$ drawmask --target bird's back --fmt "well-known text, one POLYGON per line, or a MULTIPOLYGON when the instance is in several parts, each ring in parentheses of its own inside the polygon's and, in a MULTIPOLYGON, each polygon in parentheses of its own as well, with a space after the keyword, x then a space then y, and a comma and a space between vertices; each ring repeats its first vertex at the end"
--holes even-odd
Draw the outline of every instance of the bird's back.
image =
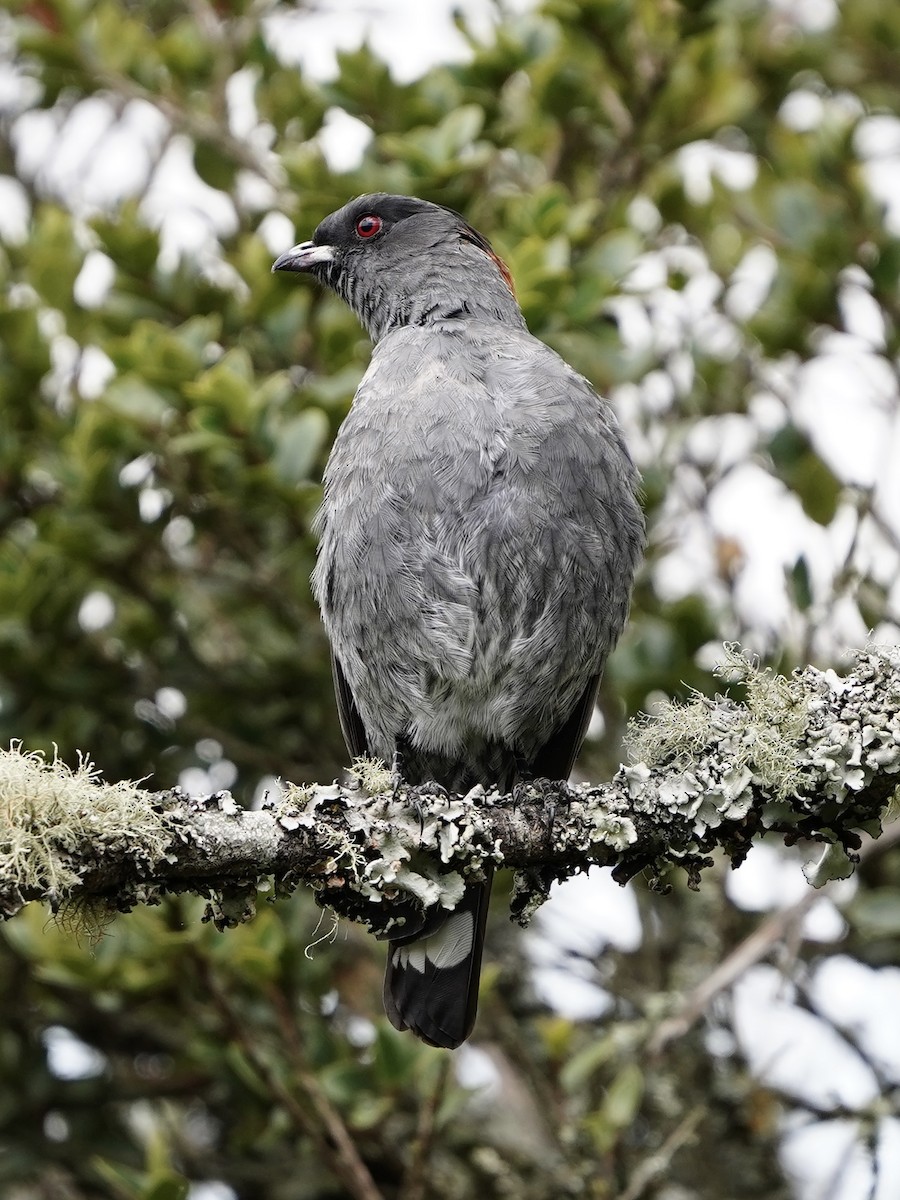
POLYGON ((483 758, 486 770, 516 758, 527 763, 576 704, 588 681, 598 674, 625 621, 632 577, 642 541, 642 521, 635 497, 636 475, 610 409, 583 378, 528 332, 492 322, 448 321, 439 326, 399 328, 380 341, 329 459, 320 525, 321 541, 314 582, 327 630, 365 727, 372 752, 389 760, 400 734, 434 763, 483 758))

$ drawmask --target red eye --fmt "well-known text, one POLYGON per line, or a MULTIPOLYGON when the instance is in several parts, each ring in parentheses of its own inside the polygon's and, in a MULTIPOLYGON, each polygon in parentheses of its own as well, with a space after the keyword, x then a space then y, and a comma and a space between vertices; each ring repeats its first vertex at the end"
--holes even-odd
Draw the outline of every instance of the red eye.
POLYGON ((366 214, 359 219, 356 225, 356 233, 362 238, 370 238, 376 235, 382 229, 382 221, 379 216, 372 214, 366 214))

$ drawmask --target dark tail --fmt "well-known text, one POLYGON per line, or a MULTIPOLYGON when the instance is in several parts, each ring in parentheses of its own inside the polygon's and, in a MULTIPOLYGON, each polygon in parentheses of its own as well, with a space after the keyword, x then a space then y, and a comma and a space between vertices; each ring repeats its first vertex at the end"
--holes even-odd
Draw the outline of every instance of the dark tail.
POLYGON ((452 1049, 458 1047, 471 1033, 476 1017, 485 928, 493 874, 490 870, 485 882, 467 885, 462 899, 455 909, 421 937, 411 940, 397 940, 390 943, 384 986, 384 1005, 391 1023, 399 1030, 409 1029, 425 1042, 438 1047, 452 1049))

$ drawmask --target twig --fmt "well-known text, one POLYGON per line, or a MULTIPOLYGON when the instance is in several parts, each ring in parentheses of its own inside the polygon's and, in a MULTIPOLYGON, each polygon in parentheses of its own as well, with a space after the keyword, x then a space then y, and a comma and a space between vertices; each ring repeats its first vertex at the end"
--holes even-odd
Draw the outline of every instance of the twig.
POLYGON ((432 1091, 422 1100, 416 1132, 410 1149, 402 1184, 397 1194, 407 1200, 428 1200, 427 1187, 427 1165, 433 1142, 436 1116, 445 1092, 449 1076, 451 1061, 449 1056, 443 1056, 438 1065, 438 1072, 432 1091))
MULTIPOLYGON (((743 974, 767 955, 774 945, 783 940, 802 920, 808 911, 822 895, 828 895, 829 885, 818 891, 810 890, 795 903, 772 914, 746 938, 698 985, 687 996, 678 1012, 665 1020, 658 1026, 648 1044, 650 1054, 659 1054, 673 1041, 685 1035, 719 994, 734 984, 743 974)), ((879 839, 865 838, 857 853, 861 862, 886 851, 900 841, 900 820, 887 827, 879 839)))
POLYGON ((650 1184, 666 1170, 677 1152, 692 1139, 697 1127, 707 1111, 705 1106, 699 1105, 692 1108, 658 1150, 638 1165, 632 1174, 626 1189, 620 1194, 617 1200, 639 1200, 650 1184))
POLYGON ((282 990, 273 984, 268 990, 273 1009, 277 1015, 282 1036, 291 1056, 295 1078, 313 1107, 335 1147, 343 1172, 356 1181, 357 1189, 355 1193, 362 1200, 367 1197, 377 1200, 381 1195, 357 1150, 350 1133, 340 1113, 331 1102, 321 1087, 315 1074, 310 1068, 299 1037, 294 1016, 282 990))
MULTIPOLYGON (((260 1053, 208 964, 201 962, 205 985, 232 1038, 241 1048, 248 1062, 275 1100, 281 1105, 300 1131, 313 1140, 322 1156, 355 1200, 385 1200, 359 1154, 340 1115, 332 1105, 302 1058, 289 1012, 286 1020, 280 1020, 282 1034, 291 1031, 285 1039, 292 1052, 295 1079, 316 1117, 312 1117, 284 1085, 260 1053)), ((281 1019, 285 1011, 283 995, 275 1006, 281 1019)))
POLYGON ((705 1012, 716 996, 734 984, 747 970, 765 957, 774 945, 783 939, 788 931, 802 919, 812 905, 819 900, 821 893, 809 890, 795 904, 772 914, 746 938, 698 985, 687 996, 677 1014, 666 1019, 657 1027, 648 1044, 650 1055, 659 1054, 673 1041, 685 1035, 705 1012))

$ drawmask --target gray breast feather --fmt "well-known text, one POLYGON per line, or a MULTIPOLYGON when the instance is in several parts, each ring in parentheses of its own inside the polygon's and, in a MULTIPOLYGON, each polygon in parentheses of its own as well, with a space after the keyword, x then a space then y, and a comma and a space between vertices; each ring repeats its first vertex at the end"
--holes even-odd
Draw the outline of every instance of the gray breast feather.
POLYGON ((321 541, 313 582, 330 640, 347 678, 374 752, 389 758, 401 732, 423 749, 453 755, 476 738, 499 741, 527 757, 568 715, 590 678, 601 669, 624 624, 643 528, 635 493, 636 475, 611 412, 589 385, 550 350, 523 331, 466 323, 464 331, 405 328, 379 342, 329 460, 319 525, 321 541))

